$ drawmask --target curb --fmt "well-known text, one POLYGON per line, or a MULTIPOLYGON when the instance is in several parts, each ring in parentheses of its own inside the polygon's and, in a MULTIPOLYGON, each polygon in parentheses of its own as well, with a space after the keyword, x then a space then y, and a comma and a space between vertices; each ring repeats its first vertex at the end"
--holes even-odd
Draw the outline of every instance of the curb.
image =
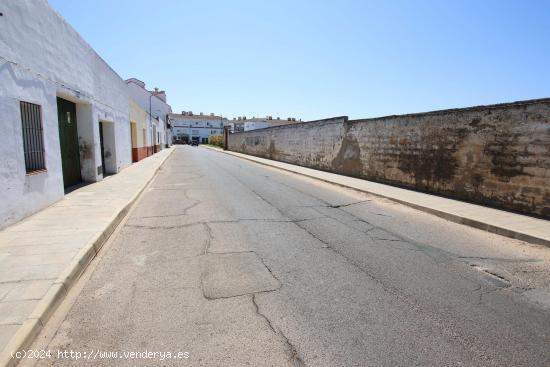
MULTIPOLYGON (((222 149, 209 146, 202 146, 208 149, 216 151, 255 163, 278 169, 303 176, 357 191, 359 192, 366 193, 393 201, 436 216, 446 220, 471 227, 500 235, 534 244, 550 247, 550 240, 538 237, 517 231, 483 222, 463 216, 424 206, 413 203, 393 197, 347 185, 339 183, 326 179, 321 178, 302 172, 295 171, 291 169, 284 168, 268 162, 258 161, 254 159, 242 156, 246 154, 222 150, 222 149)), ((275 161, 283 164, 284 162, 275 161)))
POLYGON ((20 362, 20 358, 12 357, 11 352, 24 350, 31 345, 46 323, 63 300, 73 286, 99 252, 114 231, 127 214, 135 202, 144 190, 156 176, 159 170, 164 163, 173 153, 176 148, 172 148, 171 152, 164 157, 149 179, 145 183, 119 212, 114 214, 111 218, 110 224, 102 231, 101 231, 81 249, 67 268, 61 273, 45 295, 38 303, 31 314, 24 322, 12 337, 0 355, 0 366, 5 367, 14 367, 20 362))

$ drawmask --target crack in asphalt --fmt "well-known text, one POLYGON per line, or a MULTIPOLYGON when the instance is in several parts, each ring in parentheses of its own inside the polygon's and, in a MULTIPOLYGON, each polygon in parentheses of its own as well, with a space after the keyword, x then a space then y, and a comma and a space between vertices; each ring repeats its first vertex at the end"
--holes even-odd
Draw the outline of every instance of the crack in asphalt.
POLYGON ((328 205, 327 207, 336 209, 339 208, 351 206, 361 204, 363 203, 373 201, 370 199, 365 199, 365 200, 344 204, 328 205))
POLYGON ((188 211, 202 203, 202 200, 190 197, 188 193, 189 188, 184 188, 183 190, 179 189, 156 189, 154 190, 169 191, 177 191, 181 192, 186 199, 192 201, 193 203, 183 208, 183 213, 173 214, 154 215, 148 216, 135 216, 132 218, 137 219, 163 218, 186 216, 188 215, 188 211))
MULTIPOLYGON (((221 220, 201 221, 181 224, 175 225, 152 225, 130 224, 125 224, 125 227, 135 228, 154 229, 168 229, 183 228, 207 224, 226 224, 246 222, 262 222, 285 223, 293 223, 294 221, 290 219, 286 220, 265 218, 240 218, 242 219, 226 220, 221 220)), ((130 219, 141 219, 145 217, 133 217, 130 219)))
POLYGON ((255 313, 264 320, 273 333, 280 337, 283 341, 285 345, 286 352, 292 364, 296 367, 301 367, 305 365, 296 348, 287 336, 279 329, 275 327, 271 321, 265 314, 260 311, 260 308, 256 300, 256 295, 255 293, 251 295, 251 300, 255 309, 255 313))
POLYGON ((207 222, 203 222, 203 225, 206 231, 207 237, 206 242, 205 240, 204 252, 202 253, 207 254, 209 251, 209 249, 214 238, 212 229, 208 223, 207 222))
POLYGON ((385 244, 399 250, 416 251, 421 252, 426 256, 432 259, 437 264, 455 260, 456 256, 449 252, 429 245, 423 244, 392 231, 389 231, 385 228, 371 223, 343 209, 335 209, 339 210, 353 218, 353 221, 357 221, 362 222, 373 227, 366 230, 362 230, 351 226, 346 222, 335 216, 320 212, 317 208, 312 208, 320 214, 341 224, 351 229, 351 230, 366 234, 371 240, 375 241, 377 240, 386 242, 385 244), (382 238, 373 236, 370 232, 375 230, 379 230, 395 238, 393 239, 382 238), (415 249, 398 247, 391 245, 391 242, 402 242, 417 248, 415 249), (444 261, 440 261, 442 257, 444 261))
POLYGON ((399 239, 384 238, 376 237, 370 237, 374 240, 384 241, 393 242, 405 242, 399 239))
MULTIPOLYGON (((429 252, 429 250, 435 251, 434 250, 443 252, 447 254, 447 259, 454 259, 454 256, 442 250, 433 247, 418 243, 411 239, 403 237, 382 227, 373 224, 341 208, 349 206, 355 205, 371 201, 370 199, 363 200, 347 204, 337 205, 331 204, 324 200, 297 188, 275 179, 273 181, 300 193, 322 203, 322 205, 298 206, 301 207, 310 208, 318 212, 323 217, 319 218, 307 219, 308 220, 328 218, 333 219, 351 229, 367 234, 372 240, 378 239, 370 236, 368 232, 377 229, 389 234, 394 237, 398 237, 398 240, 380 239, 378 240, 394 241, 398 241, 406 243, 416 247, 418 252, 422 252, 428 256, 433 258, 429 252), (362 222, 373 227, 366 230, 360 230, 337 218, 321 212, 317 209, 321 207, 339 210, 343 213, 352 217, 355 221, 362 222)), ((250 188, 249 189, 252 191, 270 205, 279 211, 281 215, 286 216, 286 213, 283 212, 272 203, 264 198, 256 191, 250 188)), ((392 217, 386 214, 369 212, 370 214, 389 217, 392 217)), ((248 188, 242 181, 237 178, 234 178, 244 186, 248 188)), ((397 247, 394 248, 405 250, 411 250, 397 247)), ((314 235, 315 238, 319 239, 318 236, 314 235)), ((308 231, 308 233, 313 234, 308 231)))
MULTIPOLYGON (((196 289, 201 289, 203 298, 209 301, 223 300, 242 297, 246 296, 250 296, 255 294, 270 293, 278 291, 281 288, 277 288, 272 290, 266 290, 251 292, 249 292, 238 294, 227 296, 222 296, 210 297, 204 294, 204 290, 202 286, 196 289)), ((200 279, 201 283, 202 285, 202 279, 200 279)), ((202 256, 204 255, 200 255, 198 256, 202 256)))
POLYGON ((273 278, 275 278, 279 284, 279 286, 277 289, 277 290, 281 288, 283 284, 279 279, 273 272, 271 268, 266 264, 264 259, 258 252, 251 250, 250 252, 254 253, 260 260, 264 266, 266 268, 273 278))

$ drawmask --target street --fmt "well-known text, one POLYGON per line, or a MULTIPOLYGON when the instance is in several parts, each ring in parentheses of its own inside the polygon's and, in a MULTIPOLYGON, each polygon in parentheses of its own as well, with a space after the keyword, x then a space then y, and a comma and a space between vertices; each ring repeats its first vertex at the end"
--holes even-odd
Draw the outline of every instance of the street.
POLYGON ((36 365, 79 365, 302 366, 550 366, 550 249, 514 240, 451 222, 384 199, 250 162, 202 147, 178 146, 142 195, 110 241, 67 313, 63 315, 46 348, 50 350, 94 351, 90 361, 61 358, 41 359, 36 365), (121 356, 110 358, 102 352, 146 351, 188 354, 164 359, 121 356))

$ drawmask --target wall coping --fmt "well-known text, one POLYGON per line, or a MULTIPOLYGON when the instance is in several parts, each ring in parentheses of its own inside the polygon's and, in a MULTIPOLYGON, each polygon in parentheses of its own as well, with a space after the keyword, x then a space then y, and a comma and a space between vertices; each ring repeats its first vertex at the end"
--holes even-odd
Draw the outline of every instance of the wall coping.
MULTIPOLYGON (((300 127, 306 124, 325 123, 347 123, 351 124, 365 122, 371 122, 397 118, 417 118, 427 116, 447 115, 453 113, 471 112, 493 110, 504 109, 504 108, 525 106, 537 104, 548 104, 550 108, 550 98, 542 98, 538 99, 534 99, 494 104, 473 106, 469 107, 446 109, 423 112, 418 112, 405 114, 391 115, 361 119, 348 120, 348 116, 340 116, 323 119, 307 121, 300 123, 275 126, 259 129, 256 130, 266 130, 285 128, 295 128, 300 127)), ((249 131, 233 133, 234 134, 253 133, 255 130, 251 130, 249 131)))
POLYGON ((376 117, 361 119, 349 120, 350 123, 363 122, 367 122, 395 118, 417 117, 430 116, 445 115, 453 113, 470 112, 493 110, 502 109, 512 107, 518 107, 539 104, 549 104, 550 108, 550 98, 543 98, 539 99, 534 99, 494 104, 473 106, 469 107, 445 109, 423 112, 418 112, 405 114, 391 115, 376 117))

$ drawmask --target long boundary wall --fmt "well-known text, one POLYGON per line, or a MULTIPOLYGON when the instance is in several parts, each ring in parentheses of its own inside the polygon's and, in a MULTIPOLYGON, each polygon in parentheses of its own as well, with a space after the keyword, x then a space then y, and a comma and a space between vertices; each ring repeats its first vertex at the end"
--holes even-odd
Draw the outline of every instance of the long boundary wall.
POLYGON ((342 117, 230 134, 228 138, 229 150, 327 171, 400 186, 550 219, 550 98, 510 103, 359 120, 352 120, 342 117))

